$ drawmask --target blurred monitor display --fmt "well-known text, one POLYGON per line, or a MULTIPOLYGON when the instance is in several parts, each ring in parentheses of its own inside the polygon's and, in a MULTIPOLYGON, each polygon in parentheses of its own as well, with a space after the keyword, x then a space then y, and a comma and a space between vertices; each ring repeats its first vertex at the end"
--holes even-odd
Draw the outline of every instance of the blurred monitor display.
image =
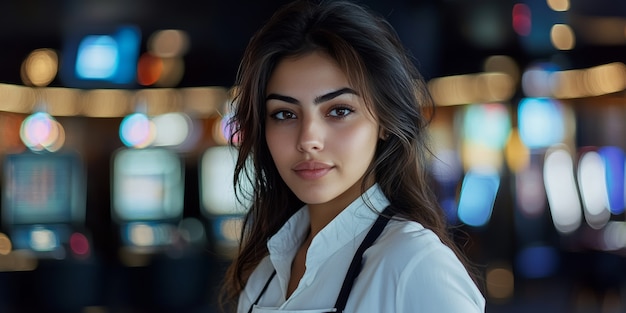
POLYGON ((200 186, 200 190, 203 214, 209 216, 238 215, 245 214, 250 204, 249 197, 253 189, 251 184, 244 178, 242 181, 243 185, 242 191, 243 193, 239 195, 243 203, 237 199, 233 185, 233 180, 237 154, 236 148, 231 146, 215 146, 206 150, 202 157, 200 167, 200 177, 201 181, 200 186))
POLYGON ((110 26, 92 30, 84 29, 75 29, 66 36, 63 52, 63 60, 60 70, 60 77, 66 86, 81 88, 126 88, 136 86, 136 73, 141 37, 139 29, 132 25, 110 26))
POLYGON ((156 220, 170 220, 180 218, 183 212, 184 188, 184 177, 182 161, 174 152, 164 149, 123 149, 114 154, 112 178, 112 200, 114 216, 121 222, 156 220))
POLYGON ((31 224, 69 223, 80 221, 84 218, 85 205, 84 200, 85 195, 83 174, 80 160, 76 154, 44 154, 24 153, 5 156, 4 163, 2 208, 4 225, 31 224))

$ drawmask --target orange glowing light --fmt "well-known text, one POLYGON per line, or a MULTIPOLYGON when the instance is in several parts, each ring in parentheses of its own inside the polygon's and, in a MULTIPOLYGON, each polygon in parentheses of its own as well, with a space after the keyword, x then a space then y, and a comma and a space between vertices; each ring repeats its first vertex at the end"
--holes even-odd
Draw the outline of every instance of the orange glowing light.
POLYGON ((144 86, 148 86, 152 85, 158 81, 161 76, 163 72, 164 67, 163 62, 160 58, 149 53, 145 53, 138 59, 137 73, 137 77, 138 83, 144 86))

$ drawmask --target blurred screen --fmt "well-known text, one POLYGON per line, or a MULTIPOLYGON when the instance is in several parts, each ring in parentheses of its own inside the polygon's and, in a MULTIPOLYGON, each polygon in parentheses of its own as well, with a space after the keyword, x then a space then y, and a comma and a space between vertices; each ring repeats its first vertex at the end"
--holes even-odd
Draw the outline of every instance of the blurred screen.
POLYGON ((60 70, 60 77, 66 86, 81 88, 127 88, 136 86, 136 70, 141 39, 141 34, 139 28, 133 25, 112 25, 98 29, 76 29, 66 35, 63 52, 63 60, 60 70))
POLYGON ((123 221, 162 220, 174 219, 181 216, 183 210, 184 182, 182 164, 181 160, 174 152, 164 149, 124 149, 115 154, 113 172, 113 209, 116 217, 123 221))
POLYGON ((206 150, 201 160, 201 170, 200 174, 201 178, 201 196, 203 211, 205 215, 213 216, 230 215, 237 215, 244 214, 251 203, 246 197, 249 197, 253 189, 251 184, 244 178, 241 185, 242 194, 238 194, 244 202, 242 204, 238 199, 233 184, 233 180, 237 155, 237 149, 231 146, 215 146, 206 150))
POLYGON ((80 169, 76 157, 71 154, 38 154, 27 153, 6 156, 4 166, 3 215, 5 224, 67 223, 74 221, 80 208, 78 201, 81 197, 79 188, 82 184, 78 182, 80 169))
POLYGON ((134 203, 135 209, 134 207, 135 214, 150 214, 150 212, 160 211, 163 205, 165 196, 164 194, 165 188, 164 175, 130 175, 120 174, 124 176, 120 178, 121 186, 121 190, 133 191, 124 194, 124 201, 130 203, 134 203))

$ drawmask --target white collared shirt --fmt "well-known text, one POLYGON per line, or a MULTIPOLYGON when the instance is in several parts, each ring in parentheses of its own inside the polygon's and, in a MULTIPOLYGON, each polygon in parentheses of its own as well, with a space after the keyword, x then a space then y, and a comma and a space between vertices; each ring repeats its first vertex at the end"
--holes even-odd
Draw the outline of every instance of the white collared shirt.
MULTIPOLYGON (((484 312, 485 300, 461 263, 450 249, 442 243, 435 234, 418 223, 411 221, 391 220, 378 239, 363 255, 363 267, 355 282, 347 302, 345 312, 368 313, 464 312, 484 312)), ((309 212, 307 206, 296 212, 268 242, 269 256, 263 259, 250 277, 239 298, 238 313, 247 313, 275 269, 276 274, 253 311, 259 313, 270 312, 319 313, 332 311, 350 263, 357 249, 378 216, 360 197, 345 209, 313 238, 306 257, 306 270, 295 291, 286 300, 286 292, 291 270, 291 264, 297 251, 305 239, 309 226, 309 212)), ((374 185, 364 195, 377 211, 382 211, 389 203, 378 186, 374 185)))

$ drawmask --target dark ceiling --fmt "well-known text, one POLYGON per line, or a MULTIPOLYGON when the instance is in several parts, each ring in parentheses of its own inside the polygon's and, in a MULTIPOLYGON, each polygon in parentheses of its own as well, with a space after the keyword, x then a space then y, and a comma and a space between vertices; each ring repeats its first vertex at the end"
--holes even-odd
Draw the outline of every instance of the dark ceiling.
MULTIPOLYGON (((22 60, 33 50, 39 48, 54 48, 62 54, 67 34, 79 30, 91 29, 95 31, 120 24, 133 24, 140 28, 144 42, 149 34, 160 29, 181 29, 189 33, 190 49, 184 57, 186 68, 180 86, 232 85, 238 62, 250 36, 285 0, 222 0, 218 1, 174 0, 1 0, 0 5, 0 83, 22 84, 19 74, 22 60)), ((493 54, 505 54, 513 56, 523 65, 536 59, 552 57, 550 53, 537 53, 524 48, 511 28, 511 9, 516 2, 524 2, 530 5, 545 4, 546 0, 481 0, 477 1, 457 0, 390 1, 380 0, 363 0, 366 5, 386 16, 395 27, 408 48, 413 52, 419 67, 427 78, 454 74, 480 71, 484 57, 493 54), (482 33, 491 34, 490 41, 480 37, 482 33)), ((572 66, 587 66, 583 63, 626 61, 625 46, 602 47, 579 45, 575 51, 568 52, 567 57, 572 60, 572 66)), ((584 14, 598 16, 626 16, 626 0, 572 0, 572 14, 584 14)), ((58 78, 51 85, 63 86, 58 78)))

